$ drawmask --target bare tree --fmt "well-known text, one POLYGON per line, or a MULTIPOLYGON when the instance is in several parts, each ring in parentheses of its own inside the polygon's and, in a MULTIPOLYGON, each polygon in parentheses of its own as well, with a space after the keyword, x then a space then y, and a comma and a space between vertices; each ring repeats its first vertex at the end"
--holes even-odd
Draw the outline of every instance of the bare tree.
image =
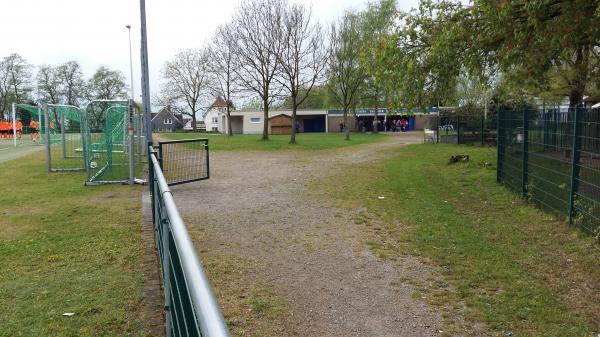
POLYGON ((226 103, 227 122, 228 126, 227 133, 230 137, 233 135, 231 123, 231 108, 233 107, 232 96, 236 90, 234 79, 234 44, 231 24, 218 27, 210 45, 208 54, 210 66, 209 69, 209 85, 216 96, 222 97, 226 103))
POLYGON ((60 81, 60 93, 65 99, 65 103, 69 105, 76 105, 80 102, 84 95, 85 89, 85 83, 81 69, 81 67, 77 61, 69 61, 60 65, 56 68, 57 76, 60 81))
POLYGON ((234 72, 242 87, 257 94, 261 99, 263 107, 264 119, 262 139, 268 140, 268 114, 270 105, 277 94, 273 89, 275 77, 279 69, 279 54, 283 48, 282 19, 287 4, 286 0, 246 0, 242 4, 234 18, 232 31, 236 58, 234 72))
POLYGON ((0 113, 1 117, 7 112, 11 103, 19 103, 27 100, 27 96, 31 90, 30 86, 31 82, 31 70, 32 66, 21 56, 15 53, 5 57, 0 62, 0 113))
POLYGON ((284 44, 281 53, 278 54, 281 71, 281 84, 290 96, 292 111, 292 129, 290 143, 296 143, 296 115, 298 107, 306 100, 315 84, 323 78, 326 62, 326 51, 321 27, 319 23, 313 23, 311 10, 300 4, 293 4, 284 12, 283 24, 284 44))
POLYGON ((43 102, 49 103, 56 104, 60 102, 60 80, 58 77, 57 67, 47 65, 43 65, 39 67, 37 75, 37 88, 39 97, 43 102))
POLYGON ((195 132, 196 129, 196 114, 202 108, 201 101, 203 95, 207 90, 208 81, 207 70, 208 64, 206 51, 187 49, 178 52, 172 60, 165 63, 162 74, 165 81, 162 86, 161 93, 161 101, 167 102, 170 107, 184 114, 189 115, 192 119, 192 125, 195 132), (180 107, 183 104, 185 108, 180 107))
POLYGON ((348 113, 350 109, 355 109, 357 103, 359 99, 359 91, 365 80, 365 75, 363 69, 359 63, 359 55, 361 46, 360 29, 360 22, 358 16, 353 13, 347 13, 337 22, 332 25, 330 36, 329 69, 329 85, 334 94, 336 101, 343 107, 343 113, 345 133, 345 139, 350 140, 348 121, 348 113))

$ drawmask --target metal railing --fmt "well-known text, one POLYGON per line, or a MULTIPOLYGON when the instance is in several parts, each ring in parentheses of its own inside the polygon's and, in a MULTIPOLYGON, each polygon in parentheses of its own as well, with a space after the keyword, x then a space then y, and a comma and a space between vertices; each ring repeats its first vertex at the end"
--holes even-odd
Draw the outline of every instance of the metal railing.
POLYGON ((156 243, 159 254, 164 287, 165 305, 165 316, 167 336, 229 337, 229 333, 218 305, 189 235, 186 226, 179 213, 152 146, 149 146, 149 173, 154 227, 156 234, 156 243))

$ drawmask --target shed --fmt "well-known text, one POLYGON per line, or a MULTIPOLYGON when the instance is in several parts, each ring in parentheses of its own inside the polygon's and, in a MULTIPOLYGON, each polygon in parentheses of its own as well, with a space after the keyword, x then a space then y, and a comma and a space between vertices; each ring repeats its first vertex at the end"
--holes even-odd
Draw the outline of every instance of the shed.
POLYGON ((269 122, 270 134, 276 135, 279 134, 291 134, 292 130, 292 118, 285 114, 279 114, 269 118, 269 122))

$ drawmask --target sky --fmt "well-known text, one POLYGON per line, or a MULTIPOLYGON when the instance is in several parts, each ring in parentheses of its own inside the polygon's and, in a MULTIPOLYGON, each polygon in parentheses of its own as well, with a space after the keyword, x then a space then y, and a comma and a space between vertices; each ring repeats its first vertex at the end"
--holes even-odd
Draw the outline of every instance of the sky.
MULTIPOLYGON (((100 65, 122 71, 129 85, 130 78, 128 30, 125 25, 131 25, 134 87, 136 100, 141 100, 140 49, 140 19, 139 0, 0 0, 0 59, 14 52, 23 55, 31 65, 54 65, 74 59, 81 64, 86 78, 91 76, 100 65)), ((228 22, 239 5, 240 0, 146 0, 150 85, 151 95, 159 91, 161 70, 165 62, 174 56, 178 50, 202 47, 219 25, 228 22)), ((343 14, 346 9, 360 10, 365 8, 367 0, 295 0, 312 6, 314 16, 321 22, 327 24, 343 14)), ((418 5, 418 0, 398 0, 399 7, 406 10, 418 5)))

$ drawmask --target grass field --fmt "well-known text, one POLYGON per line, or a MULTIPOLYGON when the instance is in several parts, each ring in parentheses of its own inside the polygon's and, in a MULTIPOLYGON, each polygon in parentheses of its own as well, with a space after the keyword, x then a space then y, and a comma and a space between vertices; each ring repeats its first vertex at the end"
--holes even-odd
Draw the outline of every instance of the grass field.
POLYGON ((5 187, 0 197, 2 208, 0 222, 0 302, 3 308, 0 312, 0 337, 24 336, 141 336, 140 305, 143 281, 141 270, 142 243, 140 234, 141 212, 141 187, 119 186, 83 187, 84 173, 46 173, 43 151, 0 164, 0 186, 5 187), (75 313, 72 317, 63 316, 63 313, 75 313))
MULTIPOLYGON (((392 159, 382 163, 347 168, 342 175, 318 183, 327 185, 325 199, 334 200, 335 206, 351 209, 364 208, 354 221, 372 235, 366 245, 382 259, 395 260, 406 254, 418 255, 435 267, 440 277, 425 284, 413 283, 418 290, 415 295, 439 306, 447 325, 446 335, 461 335, 480 328, 479 321, 496 336, 596 336, 600 331, 600 245, 591 237, 574 228, 569 228, 563 221, 528 204, 495 181, 495 150, 486 148, 438 144, 409 146, 392 155, 392 159), (469 163, 447 164, 448 156, 465 152, 471 156, 469 163), (462 312, 465 322, 452 314, 457 310, 462 312)), ((412 283, 410 279, 397 281, 412 283)))
POLYGON ((350 146, 375 142, 384 140, 386 136, 383 134, 374 134, 352 133, 350 141, 345 141, 343 135, 339 133, 301 133, 297 135, 297 144, 289 144, 290 135, 270 135, 268 141, 261 140, 261 135, 239 135, 229 136, 218 134, 186 133, 164 133, 160 136, 173 140, 199 138, 208 138, 210 150, 220 151, 221 150, 235 150, 239 151, 243 150, 256 151, 283 150, 323 150, 350 146))

